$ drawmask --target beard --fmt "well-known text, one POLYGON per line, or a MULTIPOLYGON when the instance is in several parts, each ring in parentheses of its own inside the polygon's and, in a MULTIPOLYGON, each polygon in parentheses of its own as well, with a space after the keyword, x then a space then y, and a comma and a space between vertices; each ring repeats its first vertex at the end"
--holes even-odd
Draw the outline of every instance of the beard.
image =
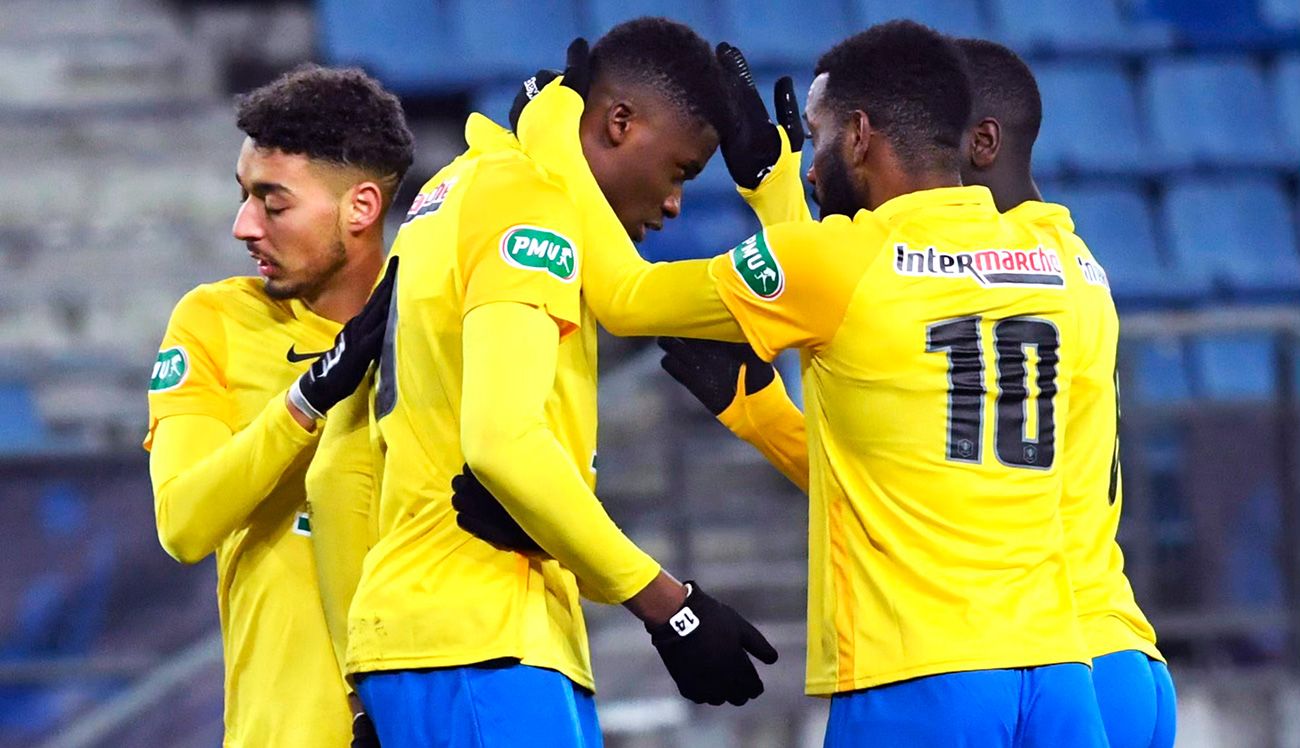
POLYGON ((830 147, 830 153, 817 168, 817 180, 815 199, 820 209, 820 217, 824 218, 834 215, 852 216, 865 206, 849 174, 847 164, 835 155, 839 151, 837 142, 830 147))
POLYGON ((335 276, 346 264, 347 257, 341 234, 336 230, 331 245, 320 260, 322 267, 318 269, 307 269, 304 273, 310 273, 310 277, 295 279, 288 278, 266 279, 264 286, 266 294, 271 298, 277 300, 301 299, 309 300, 318 296, 335 276))

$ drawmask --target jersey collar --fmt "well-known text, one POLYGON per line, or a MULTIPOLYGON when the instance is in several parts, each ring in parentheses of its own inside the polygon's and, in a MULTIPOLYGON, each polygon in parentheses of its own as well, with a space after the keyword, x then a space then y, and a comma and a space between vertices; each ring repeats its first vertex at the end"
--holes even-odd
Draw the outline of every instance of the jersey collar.
POLYGON ((466 121, 465 128, 465 139, 471 152, 477 152, 481 153, 512 149, 517 150, 521 148, 514 134, 494 122, 484 115, 475 112, 470 114, 466 121))
POLYGON ((958 207, 967 206, 997 212, 990 190, 982 186, 958 186, 928 189, 901 195, 887 201, 871 212, 875 217, 887 223, 892 223, 905 215, 915 211, 939 207, 958 207))
POLYGON ((1074 224, 1069 210, 1064 206, 1059 204, 1030 200, 1022 203, 1007 211, 1004 215, 1019 222, 1059 227, 1067 231, 1074 232, 1074 224))

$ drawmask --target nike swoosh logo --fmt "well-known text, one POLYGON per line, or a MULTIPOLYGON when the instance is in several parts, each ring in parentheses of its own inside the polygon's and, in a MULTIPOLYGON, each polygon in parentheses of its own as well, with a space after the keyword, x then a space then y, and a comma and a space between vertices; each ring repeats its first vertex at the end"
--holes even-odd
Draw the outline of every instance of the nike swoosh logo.
POLYGON ((324 351, 315 352, 299 353, 295 352, 295 345, 292 343, 286 354, 286 359, 292 363, 297 363, 317 359, 329 352, 330 348, 324 351))

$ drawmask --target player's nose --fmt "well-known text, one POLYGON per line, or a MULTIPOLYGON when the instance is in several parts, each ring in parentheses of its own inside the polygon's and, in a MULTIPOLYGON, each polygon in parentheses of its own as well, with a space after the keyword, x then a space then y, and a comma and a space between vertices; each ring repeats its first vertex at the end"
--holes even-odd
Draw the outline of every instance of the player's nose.
POLYGON ((682 197, 680 193, 674 192, 667 197, 661 206, 663 214, 666 218, 673 219, 677 218, 681 212, 681 207, 682 197))
POLYGON ((255 241, 264 237, 264 227, 258 210, 253 204, 253 199, 250 197, 241 204, 232 227, 232 233, 235 238, 242 241, 255 241))

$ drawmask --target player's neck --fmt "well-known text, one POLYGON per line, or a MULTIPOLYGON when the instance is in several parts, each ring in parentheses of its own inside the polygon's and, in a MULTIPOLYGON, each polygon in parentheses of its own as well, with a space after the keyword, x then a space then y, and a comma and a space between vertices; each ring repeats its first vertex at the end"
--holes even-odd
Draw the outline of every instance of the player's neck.
POLYGON ((933 189, 961 186, 960 174, 944 172, 925 172, 909 173, 898 172, 873 181, 870 186, 870 205, 873 210, 886 202, 902 195, 933 189))
POLYGON ((382 237, 375 237, 350 250, 348 261, 321 290, 312 296, 303 298, 304 304, 316 315, 340 323, 346 322, 361 310, 369 296, 383 266, 384 257, 382 237))
POLYGON ((994 173, 989 180, 989 188, 993 194, 995 203, 999 212, 1005 212, 1027 201, 1042 201, 1042 196, 1027 166, 1011 170, 1007 170, 994 173))

